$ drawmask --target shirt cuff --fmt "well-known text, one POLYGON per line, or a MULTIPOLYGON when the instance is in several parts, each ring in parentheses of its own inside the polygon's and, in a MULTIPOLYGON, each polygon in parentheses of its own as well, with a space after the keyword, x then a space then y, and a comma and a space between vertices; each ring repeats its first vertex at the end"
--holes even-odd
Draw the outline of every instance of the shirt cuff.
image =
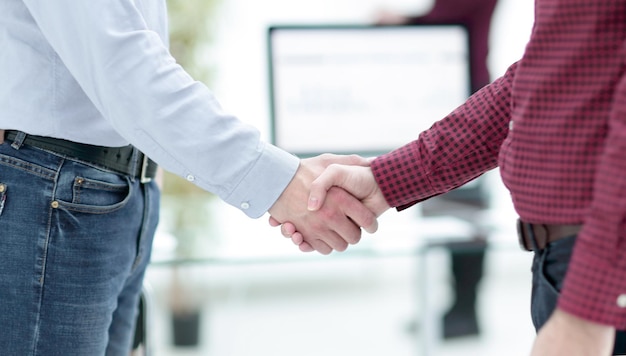
POLYGON ((380 156, 371 162, 371 169, 385 199, 390 206, 402 210, 431 197, 440 194, 434 190, 430 183, 428 175, 424 171, 422 166, 417 142, 412 142, 389 153, 380 156))
POLYGON ((578 238, 568 269, 567 275, 558 302, 558 308, 584 319, 601 324, 610 325, 622 330, 626 328, 626 271, 623 261, 609 261, 594 254, 589 242, 581 232, 578 238))
POLYGON ((224 199, 225 202, 238 208, 248 216, 252 218, 258 218, 265 214, 278 198, 291 181, 299 166, 300 160, 299 158, 272 145, 267 143, 262 143, 261 154, 252 168, 228 197, 224 199))

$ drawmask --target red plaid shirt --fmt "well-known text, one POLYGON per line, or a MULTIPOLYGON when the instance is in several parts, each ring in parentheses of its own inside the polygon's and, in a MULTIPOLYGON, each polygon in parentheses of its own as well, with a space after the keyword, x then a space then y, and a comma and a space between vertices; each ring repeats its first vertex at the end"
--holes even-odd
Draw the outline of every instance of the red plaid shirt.
POLYGON ((626 185, 626 0, 536 0, 534 29, 522 59, 510 67, 505 75, 475 94, 462 106, 421 134, 417 140, 376 159, 372 165, 375 176, 389 204, 401 209, 459 186, 499 165, 503 181, 511 193, 515 209, 523 220, 534 223, 565 224, 585 224, 578 237, 559 303, 560 308, 586 319, 626 329, 626 185))

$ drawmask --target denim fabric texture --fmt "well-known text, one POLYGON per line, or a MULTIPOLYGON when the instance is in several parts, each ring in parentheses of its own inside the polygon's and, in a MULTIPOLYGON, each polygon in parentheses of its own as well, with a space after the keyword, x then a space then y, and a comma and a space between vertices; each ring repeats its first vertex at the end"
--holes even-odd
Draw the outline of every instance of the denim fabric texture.
POLYGON ((28 146, 12 147, 10 141, 0 145, 0 351, 6 355, 129 355, 144 273, 150 257, 151 246, 158 219, 159 192, 155 183, 143 184, 131 177, 122 176, 91 165, 28 146))
MULTIPOLYGON (((574 245, 576 236, 572 236, 554 242, 550 244, 543 250, 535 253, 532 269, 533 275, 531 303, 531 311, 532 321, 537 331, 548 319, 556 307, 557 301, 561 290, 568 266, 574 245)), ((626 355, 626 331, 617 331, 614 351, 613 355, 626 355)))

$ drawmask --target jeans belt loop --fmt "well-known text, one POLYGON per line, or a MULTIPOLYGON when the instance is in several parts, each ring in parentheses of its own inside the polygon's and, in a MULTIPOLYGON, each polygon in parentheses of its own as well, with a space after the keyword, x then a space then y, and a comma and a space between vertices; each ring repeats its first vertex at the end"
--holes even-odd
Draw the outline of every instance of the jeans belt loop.
POLYGON ((154 179, 151 177, 147 176, 147 171, 149 163, 149 159, 147 155, 143 154, 142 157, 140 179, 140 183, 145 184, 145 183, 149 183, 154 179))
POLYGON ((16 136, 11 145, 11 147, 15 149, 15 150, 19 150, 23 144, 25 139, 26 139, 27 134, 21 131, 19 131, 16 136))
POLYGON ((519 219, 517 221, 517 230, 519 243, 522 250, 527 251, 534 251, 539 250, 539 245, 536 239, 536 237, 531 224, 526 223, 519 219))
POLYGON ((534 224, 524 222, 518 219, 517 224, 517 228, 519 243, 521 248, 526 251, 539 251, 545 248, 548 244, 567 237, 577 235, 581 229, 583 225, 568 225, 546 224, 534 224))

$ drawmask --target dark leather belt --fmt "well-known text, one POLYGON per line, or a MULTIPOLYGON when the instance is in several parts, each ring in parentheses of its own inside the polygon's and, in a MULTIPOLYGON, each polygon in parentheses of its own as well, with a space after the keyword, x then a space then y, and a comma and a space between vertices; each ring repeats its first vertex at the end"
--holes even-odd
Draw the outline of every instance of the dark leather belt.
MULTIPOLYGON (((120 174, 138 178, 144 183, 151 181, 156 175, 158 165, 131 145, 122 147, 108 147, 83 144, 61 139, 30 135, 26 134, 25 138, 22 141, 23 144, 39 148, 72 158, 91 163, 102 167, 120 174)), ((20 132, 12 130, 5 130, 5 140, 15 142, 19 137, 20 132)))
POLYGON ((525 223, 518 219, 517 226, 518 237, 520 246, 523 250, 532 251, 539 251, 545 248, 548 244, 561 239, 572 236, 577 235, 583 225, 564 225, 542 224, 537 224, 525 223))

